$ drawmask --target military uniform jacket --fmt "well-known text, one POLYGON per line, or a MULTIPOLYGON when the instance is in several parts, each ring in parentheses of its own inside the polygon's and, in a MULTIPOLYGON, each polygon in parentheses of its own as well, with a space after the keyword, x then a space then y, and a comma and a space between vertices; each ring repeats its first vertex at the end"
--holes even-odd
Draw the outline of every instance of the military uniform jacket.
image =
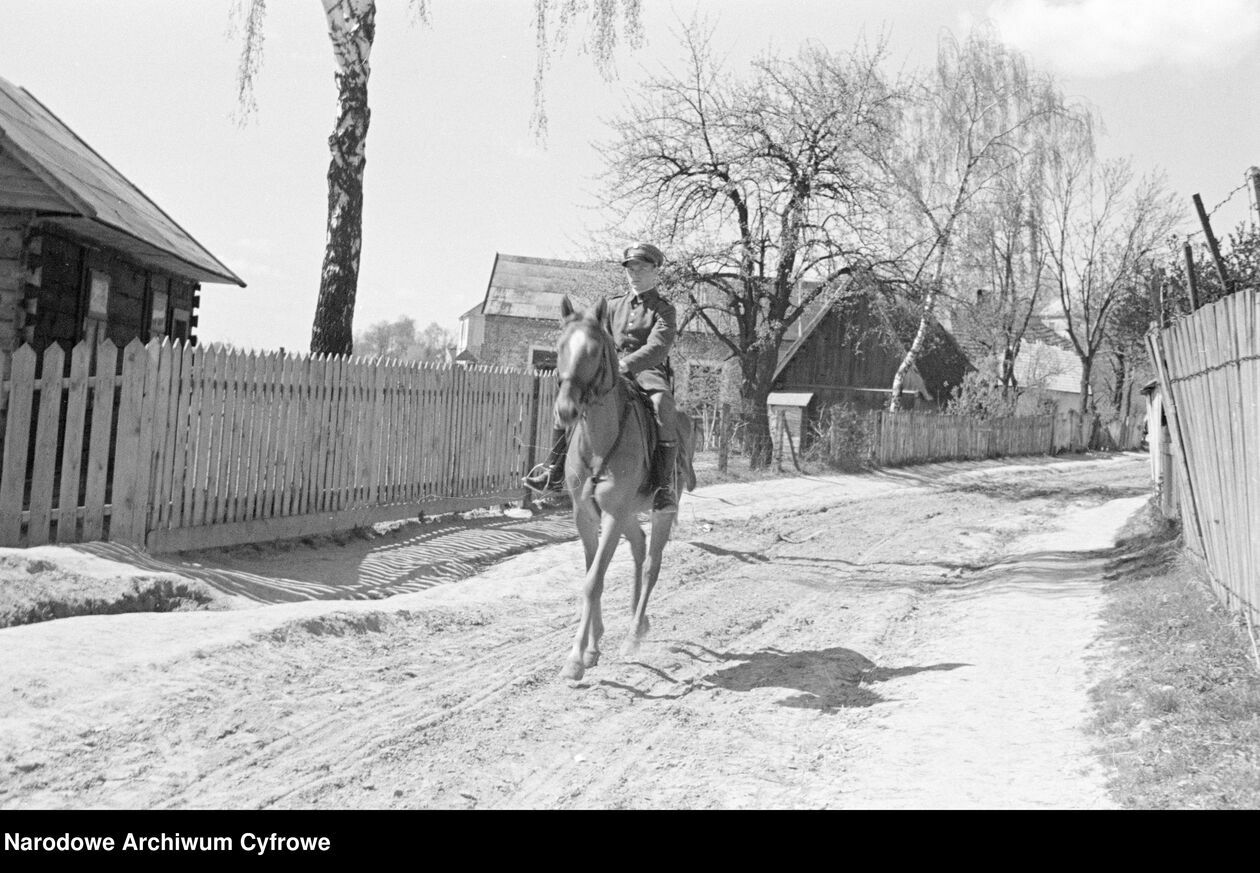
POLYGON ((627 293, 610 299, 605 326, 614 338, 620 360, 646 391, 672 391, 672 373, 668 356, 677 334, 677 322, 675 308, 653 288, 641 295, 627 293))

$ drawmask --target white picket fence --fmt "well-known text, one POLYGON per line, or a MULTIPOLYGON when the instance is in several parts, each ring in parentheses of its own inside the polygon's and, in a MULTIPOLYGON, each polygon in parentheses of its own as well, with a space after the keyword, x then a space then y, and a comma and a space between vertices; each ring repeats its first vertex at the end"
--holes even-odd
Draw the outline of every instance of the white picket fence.
POLYGON ((477 507, 522 498, 519 479, 549 436, 555 382, 533 373, 490 367, 464 367, 342 357, 245 353, 218 348, 135 340, 120 353, 108 340, 94 348, 83 342, 68 356, 55 344, 40 357, 27 345, 15 352, 0 402, 5 411, 3 454, 0 458, 0 547, 112 539, 167 551, 326 533, 374 522, 477 507))

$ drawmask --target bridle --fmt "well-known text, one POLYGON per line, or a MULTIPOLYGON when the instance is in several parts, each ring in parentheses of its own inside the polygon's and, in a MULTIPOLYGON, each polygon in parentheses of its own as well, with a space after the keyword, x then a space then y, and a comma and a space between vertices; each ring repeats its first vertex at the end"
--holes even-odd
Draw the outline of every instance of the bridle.
MULTIPOLYGON (((559 378, 559 368, 557 374, 561 390, 567 383, 577 389, 576 405, 578 415, 585 427, 588 410, 593 406, 599 405, 623 383, 629 384, 620 374, 618 359, 612 339, 598 322, 586 319, 573 323, 571 328, 596 332, 595 338, 600 347, 600 360, 591 379, 584 384, 578 383, 571 377, 559 378)), ((592 482, 598 481, 605 476, 605 459, 610 456, 619 444, 626 429, 626 418, 630 414, 631 402, 620 403, 616 413, 616 435, 608 448, 591 458, 592 482)), ((560 341, 562 347, 569 334, 566 330, 560 341)))
POLYGON ((577 404, 585 413, 585 408, 604 398, 616 387, 618 379, 617 359, 611 343, 601 327, 594 325, 594 329, 600 333, 598 340, 601 352, 600 359, 595 372, 589 381, 584 384, 575 382, 572 377, 560 378, 557 371, 557 377, 562 388, 567 382, 577 388, 577 404))

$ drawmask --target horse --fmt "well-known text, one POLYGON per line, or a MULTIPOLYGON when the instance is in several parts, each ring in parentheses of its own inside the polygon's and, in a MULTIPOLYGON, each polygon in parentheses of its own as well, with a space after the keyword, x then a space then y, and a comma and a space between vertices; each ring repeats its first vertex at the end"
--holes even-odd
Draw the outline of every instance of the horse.
MULTIPOLYGON (((567 295, 561 301, 561 332, 557 346, 557 376, 559 383, 555 404, 558 422, 570 430, 564 483, 571 497, 573 516, 585 553, 586 570, 580 619, 573 647, 560 675, 575 682, 600 661, 599 644, 604 631, 601 608, 605 574, 622 535, 627 539, 635 565, 631 605, 633 625, 620 650, 623 658, 635 656, 650 627, 646 608, 660 571, 662 554, 676 518, 676 509, 661 511, 652 509, 651 471, 656 425, 650 403, 630 379, 620 374, 614 339, 604 327, 607 303, 603 300, 583 313, 577 313, 567 295), (650 540, 640 525, 637 514, 650 511, 650 540)), ((674 474, 689 491, 695 489, 690 417, 678 411, 678 469, 674 474)))

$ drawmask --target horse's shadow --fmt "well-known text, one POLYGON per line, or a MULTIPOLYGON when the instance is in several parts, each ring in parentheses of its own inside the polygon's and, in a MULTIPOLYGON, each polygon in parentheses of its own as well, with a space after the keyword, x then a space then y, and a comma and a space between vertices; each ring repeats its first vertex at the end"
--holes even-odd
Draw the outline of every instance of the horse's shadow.
POLYGON ((800 693, 776 701, 778 705, 826 712, 846 708, 871 706, 887 699, 868 686, 874 683, 927 671, 951 670, 969 665, 962 663, 946 663, 923 666, 880 667, 856 651, 842 647, 790 652, 771 647, 748 653, 719 653, 693 643, 671 646, 671 651, 701 661, 732 664, 706 674, 701 681, 710 686, 737 692, 747 692, 760 688, 794 689, 800 693))

